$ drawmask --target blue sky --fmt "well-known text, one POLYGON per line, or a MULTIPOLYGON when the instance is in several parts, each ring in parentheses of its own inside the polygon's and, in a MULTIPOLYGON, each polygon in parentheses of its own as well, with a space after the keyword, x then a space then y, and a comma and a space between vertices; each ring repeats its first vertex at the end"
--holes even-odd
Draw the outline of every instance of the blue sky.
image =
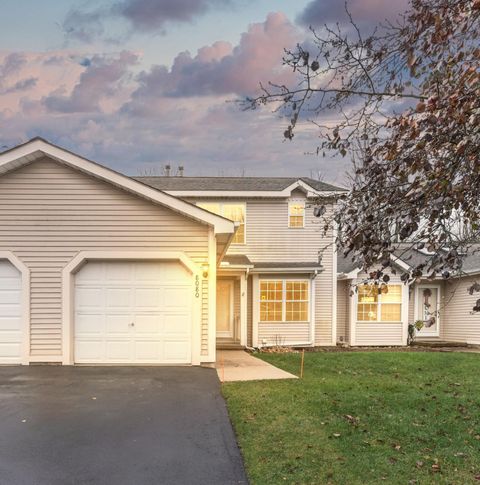
MULTIPOLYGON (((282 135, 286 122, 266 109, 259 112, 243 112, 231 101, 257 92, 259 81, 290 82, 293 75, 282 68, 282 50, 308 38, 307 24, 342 21, 343 3, 338 0, 110 0, 83 1, 72 0, 3 0, 0 36, 0 146, 9 147, 38 135, 121 171, 131 174, 159 171, 164 163, 185 164, 187 175, 282 175, 307 176, 321 172, 328 181, 341 183, 348 163, 304 154, 315 149, 315 130, 306 126, 292 142, 284 142, 282 135)), ((377 0, 350 0, 357 17, 368 20, 389 13, 390 3, 377 0)))

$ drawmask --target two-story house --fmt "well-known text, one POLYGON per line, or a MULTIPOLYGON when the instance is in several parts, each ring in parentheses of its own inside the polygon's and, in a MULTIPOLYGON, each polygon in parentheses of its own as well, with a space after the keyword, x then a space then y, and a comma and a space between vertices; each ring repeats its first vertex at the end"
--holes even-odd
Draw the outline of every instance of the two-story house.
POLYGON ((331 209, 335 198, 343 189, 309 178, 260 177, 169 177, 137 177, 141 182, 174 196, 189 201, 204 209, 237 222, 239 226, 217 270, 216 293, 216 342, 218 348, 233 348, 242 346, 293 345, 304 346, 336 344, 335 301, 337 271, 332 232, 324 233, 324 220, 314 216, 314 202, 320 195, 331 209))
POLYGON ((324 234, 322 220, 314 216, 312 202, 321 194, 331 209, 339 188, 310 179, 280 178, 189 178, 178 177, 130 178, 38 138, 0 154, 0 363, 61 362, 65 364, 202 364, 216 361, 216 346, 313 345, 334 345, 336 341, 336 262, 332 233, 324 234))

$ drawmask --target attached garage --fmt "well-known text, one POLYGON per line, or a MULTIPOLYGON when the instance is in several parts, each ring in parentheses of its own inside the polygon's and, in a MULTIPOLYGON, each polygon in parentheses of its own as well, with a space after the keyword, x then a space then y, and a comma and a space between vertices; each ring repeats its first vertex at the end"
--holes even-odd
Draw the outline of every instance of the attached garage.
POLYGON ((79 363, 168 364, 191 364, 192 304, 192 276, 179 262, 131 261, 123 262, 119 261, 97 262, 86 263, 75 276, 74 362, 79 363))
POLYGON ((41 139, 35 139, 0 154, 0 363, 127 364, 199 364, 215 361, 215 312, 216 268, 235 232, 235 224, 231 221, 55 146, 41 139))
POLYGON ((22 314, 22 276, 20 272, 10 261, 0 259, 0 363, 21 363, 23 358, 24 336, 22 314))

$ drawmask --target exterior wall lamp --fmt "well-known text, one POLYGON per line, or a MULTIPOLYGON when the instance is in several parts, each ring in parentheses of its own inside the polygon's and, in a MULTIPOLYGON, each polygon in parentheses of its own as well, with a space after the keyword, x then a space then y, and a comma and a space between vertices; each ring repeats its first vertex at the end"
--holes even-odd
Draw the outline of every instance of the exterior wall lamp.
POLYGON ((209 265, 208 263, 204 263, 202 266, 202 274, 203 278, 208 278, 209 272, 209 265))

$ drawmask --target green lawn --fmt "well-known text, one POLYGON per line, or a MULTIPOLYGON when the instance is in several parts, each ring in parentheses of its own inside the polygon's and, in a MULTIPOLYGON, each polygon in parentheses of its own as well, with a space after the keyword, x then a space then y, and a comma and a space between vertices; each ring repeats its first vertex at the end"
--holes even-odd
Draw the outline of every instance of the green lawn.
MULTIPOLYGON (((480 483, 480 354, 403 352, 377 352, 327 353, 305 353, 305 376, 303 380, 263 381, 225 384, 223 390, 252 484, 373 484, 377 483, 396 484, 457 484, 480 483)), ((300 354, 260 354, 261 358, 298 376, 300 354)))

